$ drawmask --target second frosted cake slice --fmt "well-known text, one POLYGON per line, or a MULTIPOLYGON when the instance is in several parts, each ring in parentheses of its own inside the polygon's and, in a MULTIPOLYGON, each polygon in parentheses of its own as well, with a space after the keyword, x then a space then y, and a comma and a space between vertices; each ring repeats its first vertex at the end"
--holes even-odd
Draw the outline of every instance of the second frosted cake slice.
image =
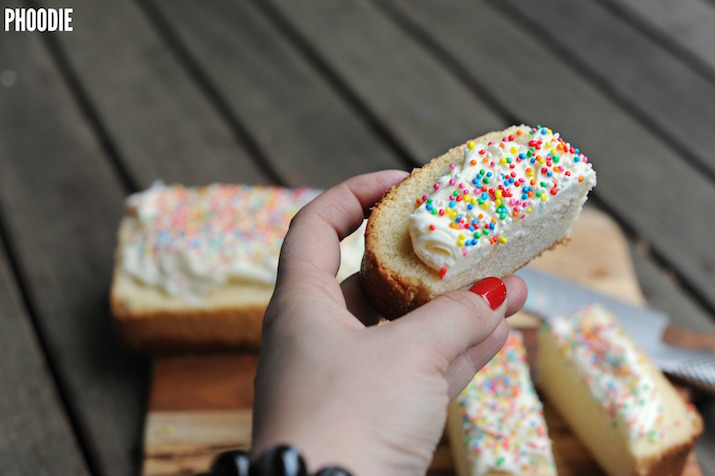
POLYGON ((537 396, 530 378, 522 336, 518 331, 512 331, 506 343, 496 356, 478 372, 472 381, 450 406, 448 425, 450 441, 458 476, 468 476, 520 474, 531 475, 555 475, 556 473, 542 405, 537 396))
POLYGON ((702 430, 702 421, 693 407, 685 404, 671 384, 625 333, 613 315, 604 306, 592 305, 572 313, 555 318, 542 327, 539 336, 539 387, 608 475, 680 475, 689 452, 702 430))

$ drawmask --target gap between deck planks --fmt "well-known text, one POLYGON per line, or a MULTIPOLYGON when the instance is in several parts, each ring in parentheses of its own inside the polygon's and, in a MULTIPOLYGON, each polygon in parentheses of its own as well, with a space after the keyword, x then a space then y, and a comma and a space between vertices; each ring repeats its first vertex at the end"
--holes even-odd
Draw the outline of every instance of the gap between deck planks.
MULTIPOLYGON (((124 193, 94 134, 42 43, 42 35, 5 33, 2 40, 2 69, 16 72, 17 82, 10 87, 0 88, 0 145, 0 214, 8 248, 12 251, 17 270, 47 352, 46 358, 52 362, 58 386, 68 406, 66 410, 78 432, 75 436, 86 457, 89 471, 102 475, 136 475, 148 374, 148 359, 131 353, 120 343, 113 330, 107 303, 107 291, 112 263, 115 231, 124 193)), ((73 450, 69 447, 54 466, 73 465, 73 450)), ((39 398, 36 411, 43 411, 39 398)))
MULTIPOLYGON (((3 466, 2 473, 7 476, 19 476, 31 474, 49 474, 53 473, 79 475, 88 475, 89 472, 52 376, 47 367, 46 359, 33 328, 31 319, 23 305, 20 292, 12 276, 11 268, 5 256, 5 246, 0 235, 0 363, 0 380, 2 387, 0 394, 0 420, 2 427, 0 434, 0 460, 3 466)), ((0 59, 0 71, 4 70, 0 59)))

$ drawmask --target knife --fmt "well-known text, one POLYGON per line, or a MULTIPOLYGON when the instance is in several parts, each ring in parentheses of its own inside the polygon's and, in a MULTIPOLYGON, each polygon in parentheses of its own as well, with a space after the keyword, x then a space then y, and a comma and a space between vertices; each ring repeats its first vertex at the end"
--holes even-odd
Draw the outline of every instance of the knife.
POLYGON ((616 316, 627 333, 653 361, 663 371, 681 379, 694 386, 715 393, 715 353, 702 349, 692 349, 673 346, 663 341, 664 334, 669 327, 669 319, 667 315, 651 308, 637 306, 594 291, 575 283, 551 274, 527 268, 523 268, 516 273, 526 282, 528 289, 528 296, 523 309, 548 322, 552 318, 572 311, 591 303, 599 303, 605 306, 616 316))

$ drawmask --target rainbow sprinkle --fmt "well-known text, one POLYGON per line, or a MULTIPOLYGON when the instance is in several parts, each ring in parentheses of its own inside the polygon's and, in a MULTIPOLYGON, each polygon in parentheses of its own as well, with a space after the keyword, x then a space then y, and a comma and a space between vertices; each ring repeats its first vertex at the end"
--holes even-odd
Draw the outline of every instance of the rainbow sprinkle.
POLYGON ((554 466, 551 445, 543 413, 543 407, 536 394, 530 378, 522 337, 518 331, 511 330, 505 345, 493 359, 477 373, 472 381, 456 400, 462 416, 464 441, 468 448, 467 454, 474 468, 473 474, 480 475, 494 470, 516 474, 528 474, 538 471, 541 465, 554 466))

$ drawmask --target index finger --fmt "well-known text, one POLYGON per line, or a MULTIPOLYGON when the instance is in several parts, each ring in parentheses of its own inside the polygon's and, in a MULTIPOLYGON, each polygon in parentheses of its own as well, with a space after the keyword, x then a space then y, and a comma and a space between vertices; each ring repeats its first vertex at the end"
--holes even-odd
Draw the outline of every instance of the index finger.
POLYGON ((340 253, 339 242, 358 228, 370 207, 375 204, 390 187, 400 182, 408 174, 404 171, 388 170, 353 177, 327 190, 303 208, 293 219, 283 245, 280 256, 277 287, 286 282, 295 282, 316 279, 316 275, 329 277, 334 280, 340 265, 340 253))

